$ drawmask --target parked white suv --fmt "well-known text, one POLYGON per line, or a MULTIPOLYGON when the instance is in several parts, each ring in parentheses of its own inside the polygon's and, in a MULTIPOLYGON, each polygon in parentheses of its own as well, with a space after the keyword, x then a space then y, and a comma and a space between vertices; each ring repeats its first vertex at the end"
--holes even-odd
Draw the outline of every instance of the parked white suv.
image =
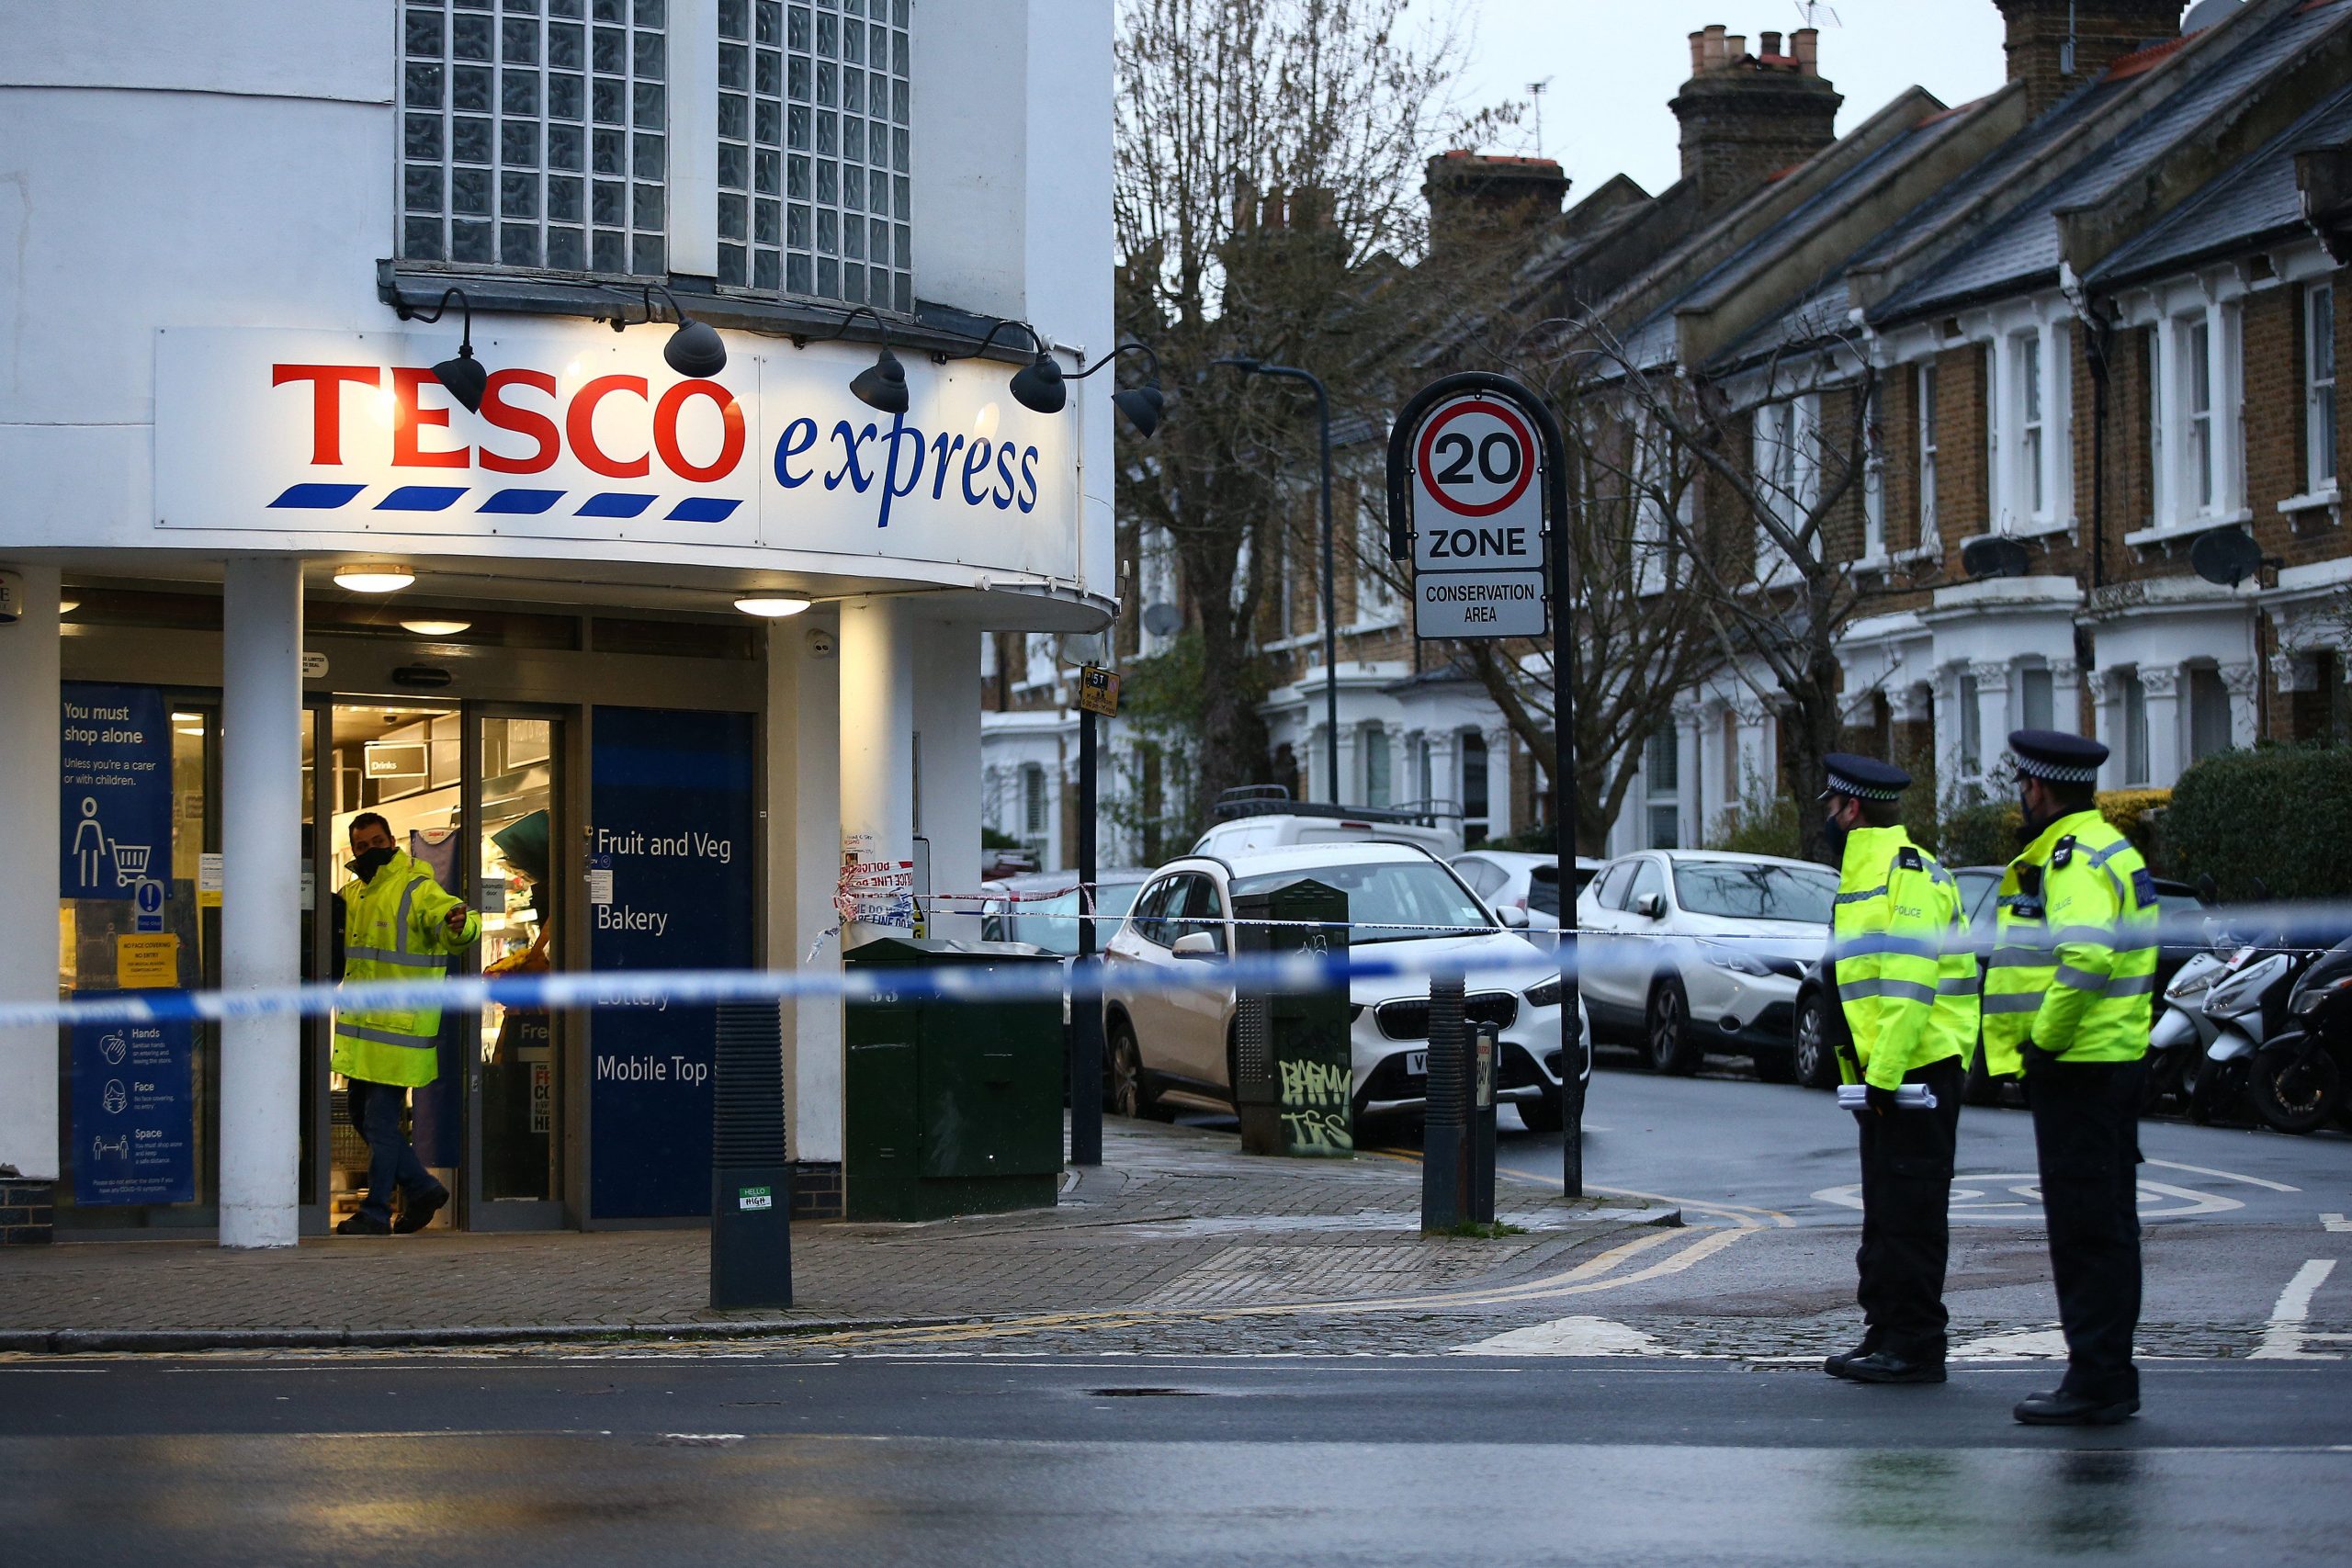
POLYGON ((1307 844, 1378 841, 1418 845, 1442 856, 1460 851, 1462 837, 1459 811, 1440 806, 1374 808, 1293 800, 1283 785, 1261 785, 1227 790, 1215 807, 1219 820, 1201 836, 1191 852, 1197 855, 1224 855, 1238 852, 1307 844))
POLYGON ((1578 898, 1580 986, 1600 1034, 1638 1042, 1653 1069, 1679 1075, 1695 1071, 1707 1053, 1751 1056, 1762 1076, 1782 1082, 1793 1077, 1792 1008, 1806 970, 1826 947, 1837 886, 1837 874, 1813 862, 1715 852, 1650 851, 1611 861, 1578 898))
MULTIPOLYGON (((1449 962, 1464 966, 1470 1018, 1498 1029, 1498 1100, 1516 1104, 1529 1128, 1546 1132, 1561 1125, 1560 986, 1555 962, 1499 924, 1449 866, 1415 846, 1367 843, 1310 845, 1183 857, 1163 865, 1106 944, 1103 972, 1110 1108, 1121 1115, 1147 1115, 1166 1101, 1221 1110, 1232 1105, 1234 991, 1221 961, 1234 951, 1234 897, 1308 876, 1348 893, 1354 948, 1374 948, 1413 967, 1415 974, 1358 977, 1351 981, 1354 1107, 1357 1117, 1423 1109, 1427 1087, 1428 967, 1449 962)), ((1580 1027, 1577 1071, 1589 1073, 1589 1033, 1580 1027)))

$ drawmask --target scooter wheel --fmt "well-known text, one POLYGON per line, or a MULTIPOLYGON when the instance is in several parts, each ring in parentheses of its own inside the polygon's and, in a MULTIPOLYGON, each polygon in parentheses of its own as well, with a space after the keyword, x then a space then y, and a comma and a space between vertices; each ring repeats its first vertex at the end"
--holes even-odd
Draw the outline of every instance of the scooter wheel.
POLYGON ((2298 1036, 2268 1043, 2253 1055, 2248 1094, 2258 1115, 2270 1126, 2286 1134, 2303 1134, 2314 1131, 2335 1113, 2343 1098, 2343 1072, 2331 1054, 2312 1041, 2298 1036))

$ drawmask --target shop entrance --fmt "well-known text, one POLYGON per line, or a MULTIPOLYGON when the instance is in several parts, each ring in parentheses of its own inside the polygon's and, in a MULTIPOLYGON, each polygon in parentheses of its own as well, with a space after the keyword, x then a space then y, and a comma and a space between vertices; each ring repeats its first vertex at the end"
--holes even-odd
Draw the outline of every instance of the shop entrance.
MULTIPOLYGON (((562 832, 570 808, 565 767, 566 710, 484 704, 337 699, 325 709, 327 768, 311 780, 314 811, 326 821, 324 896, 317 900, 331 975, 341 976, 343 888, 354 880, 348 866, 351 822, 372 811, 389 823, 395 843, 482 917, 480 946, 451 962, 450 974, 528 975, 561 966, 562 832)), ((544 1011, 494 1007, 482 1013, 446 1012, 441 1021, 437 1081, 410 1094, 410 1132, 420 1158, 458 1197, 431 1224, 476 1230, 555 1228, 565 1224, 565 1018, 544 1011)), ((355 1211, 367 1180, 368 1149, 347 1117, 347 1087, 317 1052, 329 1115, 326 1182, 330 1225, 355 1211)))

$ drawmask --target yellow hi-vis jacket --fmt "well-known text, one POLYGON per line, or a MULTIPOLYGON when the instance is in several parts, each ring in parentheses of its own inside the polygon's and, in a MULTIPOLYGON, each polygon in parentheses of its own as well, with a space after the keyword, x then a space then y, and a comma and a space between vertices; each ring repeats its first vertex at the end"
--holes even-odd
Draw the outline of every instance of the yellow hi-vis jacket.
POLYGON ((334 1071, 366 1081, 413 1087, 431 1084, 437 1077, 436 1038, 441 1021, 436 987, 446 975, 450 956, 479 941, 480 915, 469 911, 459 932, 453 936, 445 926, 447 913, 462 902, 441 888, 425 866, 405 852, 397 852, 366 885, 355 881, 342 889, 345 920, 345 982, 404 981, 434 986, 435 991, 421 990, 414 1007, 335 1012, 331 1060, 334 1071))
POLYGON ((1856 829, 1848 838, 1834 909, 1832 938, 1836 993, 1854 1041, 1856 1062, 1840 1059, 1841 1077, 1851 1082, 1856 1066, 1869 1084, 1893 1089, 1912 1070, 1962 1055, 1973 1047, 1978 1028, 1977 964, 1967 940, 1964 911, 1955 879, 1896 827, 1856 829))
POLYGON ((2071 814, 2052 822, 2011 864, 2000 886, 1997 932, 1987 972, 1984 1008, 1986 1066, 1995 1074, 2015 1075, 2022 1069, 2021 1048, 2026 1042, 2071 1062, 2133 1061, 2148 1050, 2158 957, 2159 901, 2146 865, 2130 842, 2095 810, 2071 814))

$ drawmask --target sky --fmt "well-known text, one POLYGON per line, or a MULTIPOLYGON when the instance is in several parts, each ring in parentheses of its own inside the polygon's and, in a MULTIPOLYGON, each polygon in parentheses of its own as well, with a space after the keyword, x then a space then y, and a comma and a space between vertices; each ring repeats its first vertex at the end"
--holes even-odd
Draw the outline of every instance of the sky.
MULTIPOLYGON (((1789 33, 1804 25, 1797 0, 1454 0, 1467 44, 1459 90, 1471 106, 1525 98, 1528 83, 1552 78, 1543 103, 1543 152, 1560 161, 1571 180, 1570 205, 1622 171, 1655 195, 1679 177, 1679 125, 1667 106, 1689 74, 1689 33, 1716 22, 1747 37, 1751 53, 1762 30, 1789 33)), ((1951 106, 1989 94, 2006 79, 2002 22, 1995 0, 1832 0, 1817 6, 1821 71, 1844 96, 1836 128, 1841 136, 1915 84, 1951 106)), ((1534 125, 1526 120, 1484 152, 1534 152, 1534 125)), ((1423 0, 1422 10, 1442 8, 1446 0, 1423 0)))

